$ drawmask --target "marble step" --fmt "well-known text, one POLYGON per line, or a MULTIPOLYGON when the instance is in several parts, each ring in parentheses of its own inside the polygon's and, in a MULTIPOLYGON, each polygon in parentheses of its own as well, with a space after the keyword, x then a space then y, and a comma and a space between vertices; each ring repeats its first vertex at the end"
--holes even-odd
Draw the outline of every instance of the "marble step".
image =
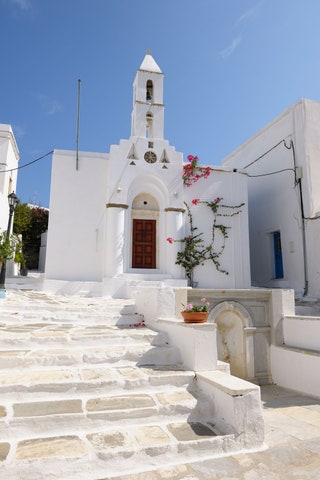
POLYGON ((28 322, 38 323, 49 322, 60 322, 68 324, 69 323, 77 322, 77 324, 89 324, 93 325, 100 324, 105 324, 122 326, 126 326, 137 323, 142 322, 144 319, 143 315, 136 313, 120 313, 100 312, 84 312, 76 314, 73 312, 66 312, 60 310, 56 312, 45 312, 41 311, 21 312, 20 310, 15 312, 0 312, 0 324, 4 324, 19 323, 24 324, 28 322))
POLYGON ((30 291, 28 292, 10 291, 1 304, 1 311, 15 312, 19 311, 24 312, 44 311, 49 312, 60 311, 81 312, 85 311, 94 312, 107 312, 134 313, 136 310, 136 305, 134 299, 126 299, 104 298, 102 297, 96 298, 81 296, 52 295, 42 292, 36 292, 30 291))
POLYGON ((36 324, 32 323, 7 325, 0 324, 0 349, 15 348, 30 348, 31 345, 46 345, 49 347, 53 345, 65 346, 66 345, 74 346, 81 345, 118 345, 136 342, 154 342, 158 345, 162 344, 165 345, 167 341, 166 336, 145 327, 143 322, 132 324, 132 328, 120 328, 115 326, 105 325, 80 325, 76 324, 68 325, 61 323, 54 324, 42 322, 36 324))
POLYGON ((106 478, 121 478, 122 475, 129 474, 163 466, 181 464, 205 458, 211 458, 224 454, 228 445, 231 449, 235 439, 232 435, 221 435, 213 426, 198 422, 175 421, 168 419, 167 421, 138 425, 131 425, 110 429, 102 429, 96 432, 79 435, 44 436, 20 441, 10 444, 6 442, 0 443, 0 451, 4 457, 9 446, 7 456, 11 458, 11 462, 6 464, 2 467, 3 476, 8 480, 18 477, 20 471, 24 480, 42 480, 45 471, 45 477, 68 480, 94 480, 106 478))
POLYGON ((64 366, 96 365, 109 363, 116 364, 162 364, 178 363, 179 359, 179 351, 174 347, 156 347, 150 348, 150 343, 136 343, 134 344, 110 345, 101 347, 99 346, 68 348, 53 348, 25 350, 10 350, 0 351, 0 386, 1 380, 5 375, 5 369, 25 369, 29 367, 64 366))
POLYGON ((110 362, 114 363, 119 361, 123 362, 127 360, 134 362, 139 361, 144 354, 151 348, 149 343, 138 343, 131 345, 121 345, 102 347, 95 346, 91 347, 79 347, 67 348, 53 348, 26 350, 12 350, 0 351, 0 369, 13 368, 25 368, 31 366, 50 366, 59 365, 64 366, 82 364, 97 364, 110 362))
POLYGON ((0 316, 0 323, 11 323, 42 322, 42 321, 71 323, 75 322, 78 324, 87 323, 94 324, 105 323, 123 325, 128 325, 143 320, 143 316, 138 313, 134 300, 114 299, 98 299, 83 297, 74 297, 54 296, 42 293, 37 295, 35 292, 11 292, 1 305, 0 316))
POLYGON ((117 395, 104 393, 100 396, 88 395, 80 396, 62 400, 55 400, 48 397, 42 400, 32 401, 16 401, 9 405, 0 407, 0 441, 9 441, 36 438, 44 432, 50 432, 51 436, 64 435, 80 435, 86 432, 100 431, 102 424, 104 429, 112 429, 124 426, 167 421, 167 419, 185 421, 190 420, 197 421, 203 418, 203 411, 205 407, 202 401, 198 400, 197 395, 190 392, 183 387, 170 387, 164 386, 154 390, 146 388, 135 392, 122 393, 117 395))
POLYGON ((5 405, 5 402, 21 401, 21 399, 26 401, 47 398, 49 393, 52 399, 73 398, 75 394, 89 394, 94 391, 98 395, 110 393, 119 394, 123 391, 139 389, 147 385, 151 388, 164 385, 187 386, 194 377, 194 372, 181 370, 180 366, 171 365, 160 367, 149 367, 137 368, 135 363, 128 363, 115 366, 105 365, 99 365, 35 368, 0 370, 0 404, 5 405))

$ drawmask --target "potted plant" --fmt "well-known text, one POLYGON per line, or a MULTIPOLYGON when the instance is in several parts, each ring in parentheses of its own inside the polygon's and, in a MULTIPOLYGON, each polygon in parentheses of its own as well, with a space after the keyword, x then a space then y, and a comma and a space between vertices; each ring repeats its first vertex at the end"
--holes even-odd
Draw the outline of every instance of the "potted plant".
POLYGON ((206 298, 202 298, 201 301, 201 305, 197 305, 191 304, 191 303, 186 306, 183 305, 184 309, 181 313, 185 323, 205 323, 207 319, 209 313, 208 310, 210 303, 206 301, 206 298))
POLYGON ((22 249, 22 242, 19 241, 16 245, 16 249, 14 259, 14 261, 20 265, 20 275, 23 276, 27 276, 28 272, 27 268, 26 267, 26 263, 24 255, 22 249))

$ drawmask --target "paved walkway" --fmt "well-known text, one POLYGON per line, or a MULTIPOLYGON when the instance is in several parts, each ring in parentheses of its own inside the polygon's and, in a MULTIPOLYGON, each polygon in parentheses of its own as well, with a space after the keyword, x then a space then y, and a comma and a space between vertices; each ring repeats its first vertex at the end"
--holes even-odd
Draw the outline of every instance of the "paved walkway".
MULTIPOLYGON (((162 479, 175 480, 311 480, 320 480, 320 400, 301 395, 275 386, 268 385, 261 388, 261 392, 264 411, 266 448, 262 451, 254 453, 244 453, 232 456, 199 462, 187 465, 165 468, 156 471, 122 476, 121 480, 158 480, 162 479)), ((112 477, 106 477, 102 480, 107 480, 112 477)))

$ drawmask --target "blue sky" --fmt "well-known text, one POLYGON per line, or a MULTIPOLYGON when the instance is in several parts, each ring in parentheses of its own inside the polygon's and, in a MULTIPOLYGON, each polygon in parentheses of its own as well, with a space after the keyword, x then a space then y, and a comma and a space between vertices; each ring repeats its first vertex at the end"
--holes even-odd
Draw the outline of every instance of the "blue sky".
MULTIPOLYGON (((20 166, 30 162, 54 149, 75 149, 78 77, 81 77, 81 118, 79 136, 79 150, 109 153, 110 145, 130 136, 133 80, 148 48, 164 73, 165 137, 178 151, 199 156, 202 164, 220 165, 223 158, 289 106, 303 97, 320 101, 320 0, 0 0, 1 73, 0 78, 0 123, 12 124, 21 155, 20 166)), ((17 193, 21 201, 49 206, 51 155, 19 172, 17 193)))

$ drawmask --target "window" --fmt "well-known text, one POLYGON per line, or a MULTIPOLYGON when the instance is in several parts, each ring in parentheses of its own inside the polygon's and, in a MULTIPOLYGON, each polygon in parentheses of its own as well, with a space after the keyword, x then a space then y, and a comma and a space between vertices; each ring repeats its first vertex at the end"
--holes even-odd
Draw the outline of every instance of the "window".
POLYGON ((150 80, 148 80, 146 84, 146 98, 147 102, 152 102, 153 98, 153 82, 150 80))
POLYGON ((284 276, 283 266, 282 253, 281 240, 280 231, 277 231, 272 233, 273 239, 274 263, 275 278, 283 278, 284 276))

